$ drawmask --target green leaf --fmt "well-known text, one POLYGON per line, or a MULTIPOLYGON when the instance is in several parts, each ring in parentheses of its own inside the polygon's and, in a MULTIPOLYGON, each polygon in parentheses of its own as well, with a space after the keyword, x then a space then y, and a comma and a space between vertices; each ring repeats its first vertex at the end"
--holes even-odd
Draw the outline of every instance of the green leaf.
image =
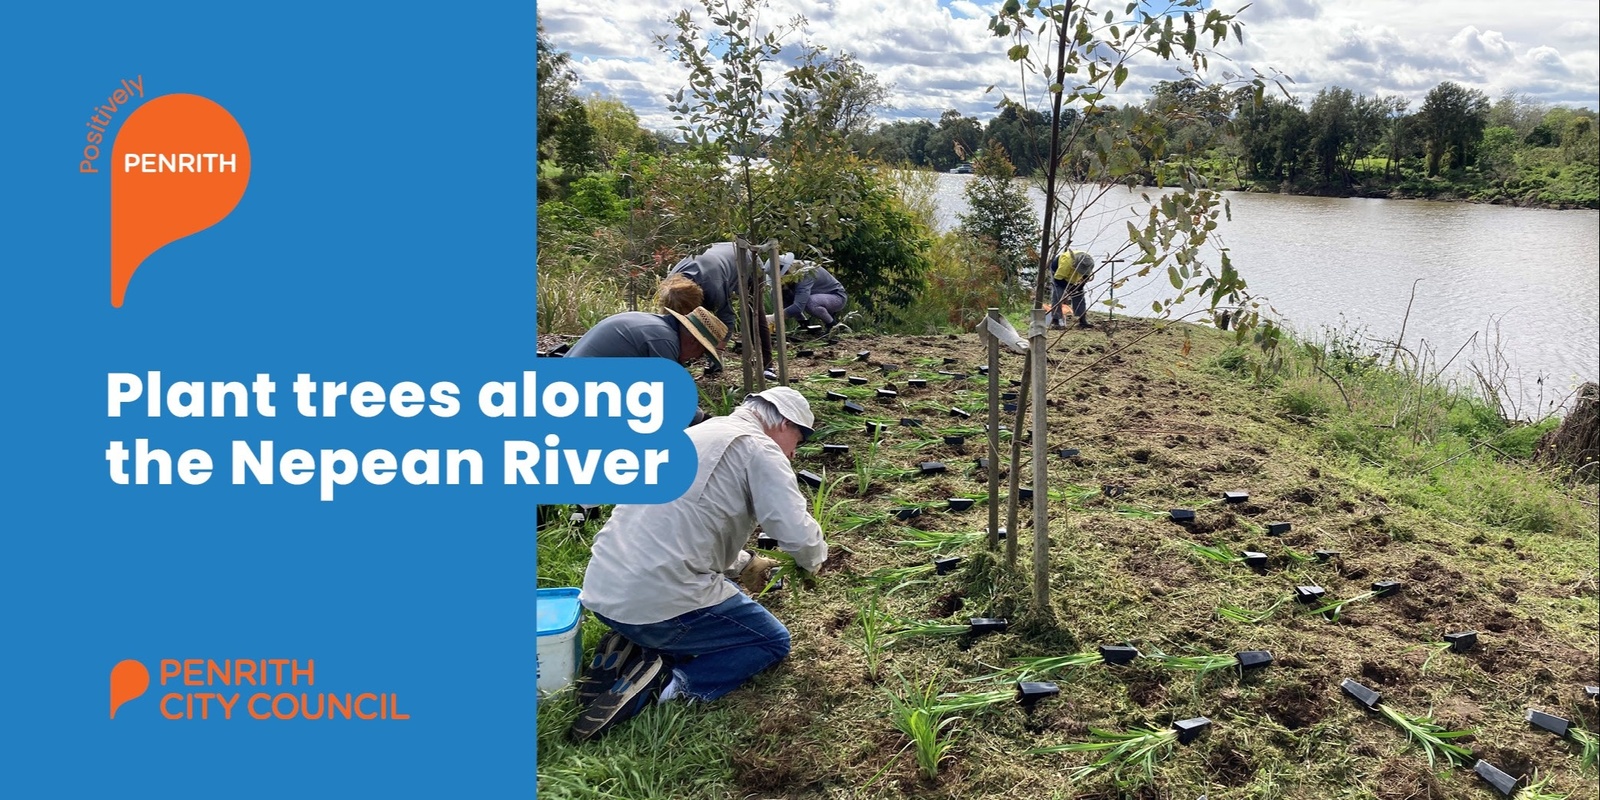
POLYGON ((1170 281, 1174 288, 1182 290, 1183 284, 1178 271, 1174 266, 1168 266, 1168 276, 1170 281))
POLYGON ((1128 69, 1122 65, 1118 65, 1114 71, 1113 78, 1114 84, 1116 88, 1120 88, 1128 76, 1128 69))

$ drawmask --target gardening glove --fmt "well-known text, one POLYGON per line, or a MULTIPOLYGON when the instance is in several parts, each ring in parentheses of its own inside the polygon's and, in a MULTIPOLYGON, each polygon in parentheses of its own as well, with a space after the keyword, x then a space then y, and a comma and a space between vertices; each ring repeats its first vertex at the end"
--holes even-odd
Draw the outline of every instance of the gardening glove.
POLYGON ((740 573, 739 582, 750 595, 759 595, 768 583, 772 569, 781 565, 780 561, 760 555, 753 555, 740 573))

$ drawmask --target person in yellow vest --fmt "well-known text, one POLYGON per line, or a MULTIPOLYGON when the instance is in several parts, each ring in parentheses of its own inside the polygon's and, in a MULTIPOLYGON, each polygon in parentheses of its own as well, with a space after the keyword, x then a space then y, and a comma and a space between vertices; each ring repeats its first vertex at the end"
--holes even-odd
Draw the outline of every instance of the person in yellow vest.
POLYGON ((1096 264, 1092 255, 1084 251, 1065 250, 1058 258, 1058 265, 1053 275, 1052 298, 1050 312, 1050 328, 1055 329, 1064 329, 1062 309, 1064 301, 1071 303, 1072 313, 1077 319, 1077 328, 1087 329, 1095 327, 1087 319, 1087 311, 1084 291, 1088 282, 1092 279, 1096 264))

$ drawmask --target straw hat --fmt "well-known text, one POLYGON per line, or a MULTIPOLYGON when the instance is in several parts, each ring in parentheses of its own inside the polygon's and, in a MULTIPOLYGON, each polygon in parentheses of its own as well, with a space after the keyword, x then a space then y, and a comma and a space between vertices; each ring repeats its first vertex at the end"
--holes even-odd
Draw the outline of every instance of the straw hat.
POLYGON ((727 326, 704 306, 693 308, 687 315, 671 309, 666 309, 705 349, 707 353, 718 366, 722 365, 720 351, 728 335, 727 326))

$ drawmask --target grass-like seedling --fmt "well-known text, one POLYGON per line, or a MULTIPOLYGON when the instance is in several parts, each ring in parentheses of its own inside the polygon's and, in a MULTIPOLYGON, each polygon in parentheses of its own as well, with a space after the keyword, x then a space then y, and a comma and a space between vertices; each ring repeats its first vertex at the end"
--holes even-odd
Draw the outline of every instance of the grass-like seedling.
POLYGON ((1173 729, 1134 728, 1125 733, 1090 728, 1091 741, 1039 748, 1029 751, 1035 753, 1076 752, 1103 753, 1099 759, 1088 765, 1075 769, 1070 777, 1076 782, 1102 769, 1109 769, 1118 785, 1127 788, 1139 783, 1136 773, 1142 773, 1144 783, 1153 780, 1155 764, 1170 754, 1179 737, 1178 731, 1173 729))
POLYGON ((951 735, 959 717, 945 716, 932 709, 931 689, 926 691, 919 697, 908 700, 892 695, 893 711, 892 715, 896 728, 906 735, 915 749, 916 760, 925 775, 930 779, 936 778, 941 764, 948 757, 953 744, 951 735))
POLYGON ((1004 679, 1009 676, 1017 676, 1018 680, 1027 680, 1031 678, 1047 676, 1064 669, 1099 664, 1104 660, 1099 653, 1094 651, 1066 655, 1016 658, 1012 660, 1012 666, 1006 668, 993 675, 979 680, 1004 679))
POLYGON ((1409 739, 1423 747, 1431 769, 1441 756, 1452 765, 1461 765, 1473 758, 1471 749, 1451 742, 1456 739, 1472 735, 1475 731, 1452 731, 1437 724, 1427 715, 1411 716, 1380 702, 1375 708, 1380 714, 1406 732, 1409 739))
POLYGON ((945 532, 925 531, 912 528, 905 528, 904 533, 908 538, 897 540, 894 544, 938 552, 986 541, 987 531, 945 532))
POLYGON ((1341 600, 1336 600, 1303 612, 1309 615, 1326 614, 1330 621, 1337 621, 1345 605, 1363 601, 1380 595, 1379 591, 1369 591, 1341 600))
POLYGON ((1557 793, 1548 787, 1550 777, 1540 778, 1536 770, 1528 784, 1521 789, 1516 795, 1516 800, 1566 800, 1570 797, 1570 793, 1557 793))
POLYGON ((939 714, 946 714, 987 710, 995 706, 1015 701, 1017 693, 1014 687, 983 692, 965 693, 946 693, 939 695, 929 710, 939 714))
POLYGON ((1216 563, 1231 564, 1244 562, 1244 557, 1234 554, 1226 548, 1200 544, 1192 542, 1184 542, 1193 554, 1216 563))
POLYGON ((1238 657, 1231 654, 1206 654, 1194 656, 1171 656, 1160 653, 1146 655, 1163 668, 1194 673, 1197 680, 1202 679, 1207 675, 1216 671, 1239 667, 1238 657))
POLYGON ((862 638, 858 645, 865 661, 867 678, 875 682, 879 679, 883 658, 882 650, 886 643, 885 636, 886 619, 879 604, 878 596, 874 593, 868 593, 859 605, 857 619, 862 631, 862 638))
POLYGON ((904 588, 921 582, 920 578, 935 572, 935 565, 931 562, 906 567, 894 568, 887 568, 873 572, 867 578, 880 586, 889 586, 885 594, 892 594, 904 588))
POLYGON ((1568 728, 1567 737, 1580 746, 1580 769, 1589 770, 1596 770, 1600 765, 1600 735, 1582 728, 1574 727, 1568 728))
POLYGON ((891 644, 906 638, 954 638, 965 634, 969 631, 970 625, 944 623, 936 621, 902 621, 895 629, 887 633, 886 638, 891 644))
POLYGON ((1216 615, 1221 619, 1248 624, 1260 624, 1271 618, 1278 608, 1288 601, 1286 597, 1280 599, 1267 608, 1261 611, 1254 611, 1230 604, 1225 604, 1216 608, 1216 615))

